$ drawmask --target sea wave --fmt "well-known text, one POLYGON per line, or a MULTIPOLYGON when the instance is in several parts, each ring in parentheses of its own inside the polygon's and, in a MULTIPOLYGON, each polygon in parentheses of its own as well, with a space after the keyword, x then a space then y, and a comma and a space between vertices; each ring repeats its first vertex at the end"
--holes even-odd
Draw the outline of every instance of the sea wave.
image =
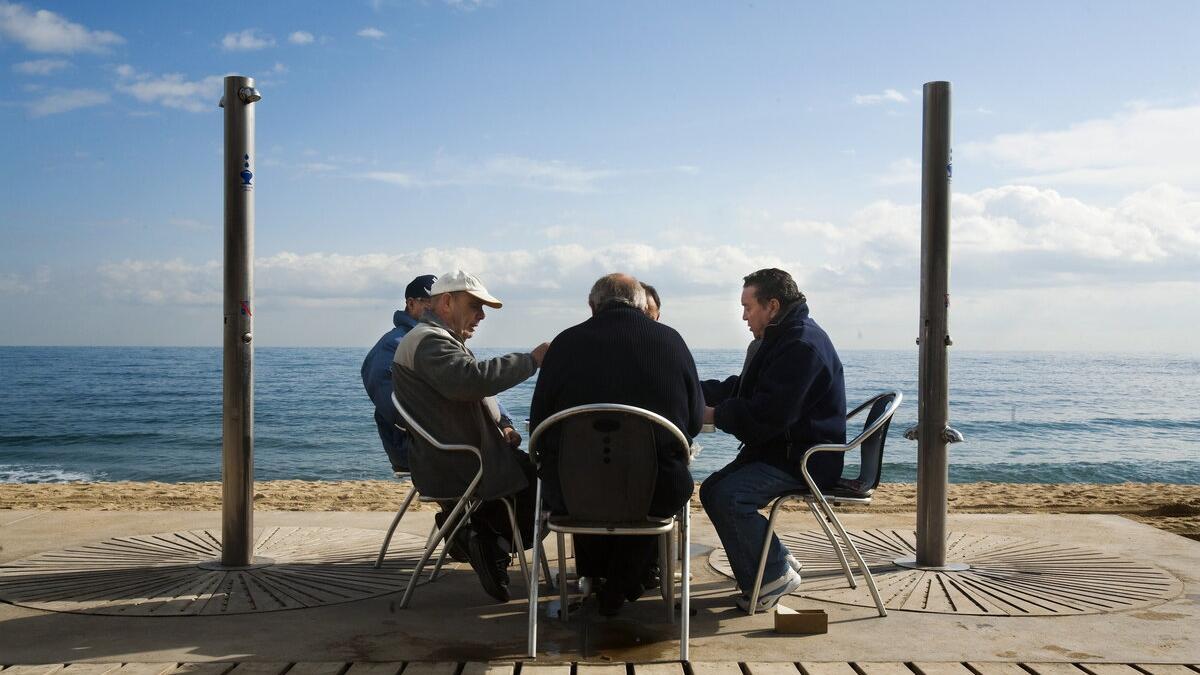
POLYGON ((53 483, 92 482, 105 479, 104 472, 92 473, 70 470, 61 467, 28 465, 0 465, 0 483, 53 483))

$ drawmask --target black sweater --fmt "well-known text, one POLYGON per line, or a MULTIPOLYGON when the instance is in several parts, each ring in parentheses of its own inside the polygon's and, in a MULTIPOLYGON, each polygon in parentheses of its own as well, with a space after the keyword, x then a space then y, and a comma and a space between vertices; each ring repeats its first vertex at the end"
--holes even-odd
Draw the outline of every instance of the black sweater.
MULTIPOLYGON (((649 318, 636 308, 618 306, 601 311, 582 323, 565 330, 553 340, 542 365, 531 404, 530 423, 532 428, 554 413, 573 406, 594 403, 618 403, 637 406, 657 413, 674 423, 689 440, 701 430, 704 402, 693 358, 682 337, 673 329, 649 318)), ((665 434, 659 439, 658 480, 651 510, 659 516, 674 513, 692 491, 693 485, 686 458, 677 454, 678 443, 665 434)), ((557 475, 554 438, 548 437, 542 451, 542 475, 547 484, 547 502, 556 508, 555 491, 550 484, 557 475)))

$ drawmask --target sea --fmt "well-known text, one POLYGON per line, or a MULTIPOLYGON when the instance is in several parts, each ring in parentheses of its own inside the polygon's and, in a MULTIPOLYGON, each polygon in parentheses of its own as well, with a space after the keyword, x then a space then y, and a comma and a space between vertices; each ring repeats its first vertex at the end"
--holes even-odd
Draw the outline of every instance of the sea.
MULTIPOLYGON (((1081 483, 1154 482, 1200 484, 1200 357, 1181 355, 951 351, 950 422, 966 439, 949 447, 951 482, 1081 483)), ((212 481, 221 479, 221 348, 113 347, 0 347, 0 483, 56 483, 76 481, 212 481)), ((391 478, 390 468, 375 432, 371 404, 361 387, 360 368, 366 348, 263 348, 255 349, 254 471, 256 479, 350 480, 391 478)), ((905 395, 885 442, 884 481, 915 481, 918 445, 902 435, 917 420, 917 350, 841 352, 850 405, 883 390, 898 389, 905 395)), ((737 454, 738 442, 719 431, 698 437, 703 450, 692 466, 698 480, 725 465, 737 454)), ((694 355, 701 378, 723 378, 741 370, 742 350, 696 350, 694 355)), ((534 385, 533 379, 499 395, 514 419, 526 418, 534 385)), ((477 357, 486 358, 508 350, 477 349, 477 357)))

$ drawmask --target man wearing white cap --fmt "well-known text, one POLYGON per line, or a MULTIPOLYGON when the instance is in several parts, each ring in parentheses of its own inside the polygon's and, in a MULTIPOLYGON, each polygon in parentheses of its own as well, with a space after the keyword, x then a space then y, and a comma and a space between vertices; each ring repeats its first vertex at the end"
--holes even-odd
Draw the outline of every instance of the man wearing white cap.
MULTIPOLYGON (((542 343, 530 352, 518 352, 479 361, 465 345, 485 316, 484 307, 500 308, 503 304, 486 290, 478 278, 460 269, 440 276, 431 289, 431 305, 419 324, 403 337, 393 359, 392 376, 395 393, 418 423, 441 443, 473 445, 482 451, 483 477, 476 494, 487 501, 515 494, 518 520, 525 546, 532 544, 534 470, 528 456, 517 448, 521 438, 512 428, 501 429, 499 410, 494 396, 532 377, 541 363, 549 343, 542 343)), ((486 592, 499 601, 508 601, 508 543, 512 538, 504 505, 494 501, 481 506, 473 517, 467 546, 470 560, 486 592)), ((471 454, 440 451, 416 437, 409 456, 413 482, 423 495, 461 495, 480 468, 471 454)))

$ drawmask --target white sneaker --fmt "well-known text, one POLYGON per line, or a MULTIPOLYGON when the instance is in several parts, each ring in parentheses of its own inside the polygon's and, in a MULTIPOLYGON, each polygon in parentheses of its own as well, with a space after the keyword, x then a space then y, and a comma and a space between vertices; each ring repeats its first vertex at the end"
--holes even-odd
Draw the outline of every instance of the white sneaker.
MULTIPOLYGON (((781 577, 769 582, 764 582, 761 588, 755 610, 757 612, 764 611, 775 606, 783 596, 799 589, 801 585, 801 575, 793 569, 789 568, 781 577)), ((749 595, 738 595, 735 601, 738 608, 744 611, 749 611, 749 595)))

